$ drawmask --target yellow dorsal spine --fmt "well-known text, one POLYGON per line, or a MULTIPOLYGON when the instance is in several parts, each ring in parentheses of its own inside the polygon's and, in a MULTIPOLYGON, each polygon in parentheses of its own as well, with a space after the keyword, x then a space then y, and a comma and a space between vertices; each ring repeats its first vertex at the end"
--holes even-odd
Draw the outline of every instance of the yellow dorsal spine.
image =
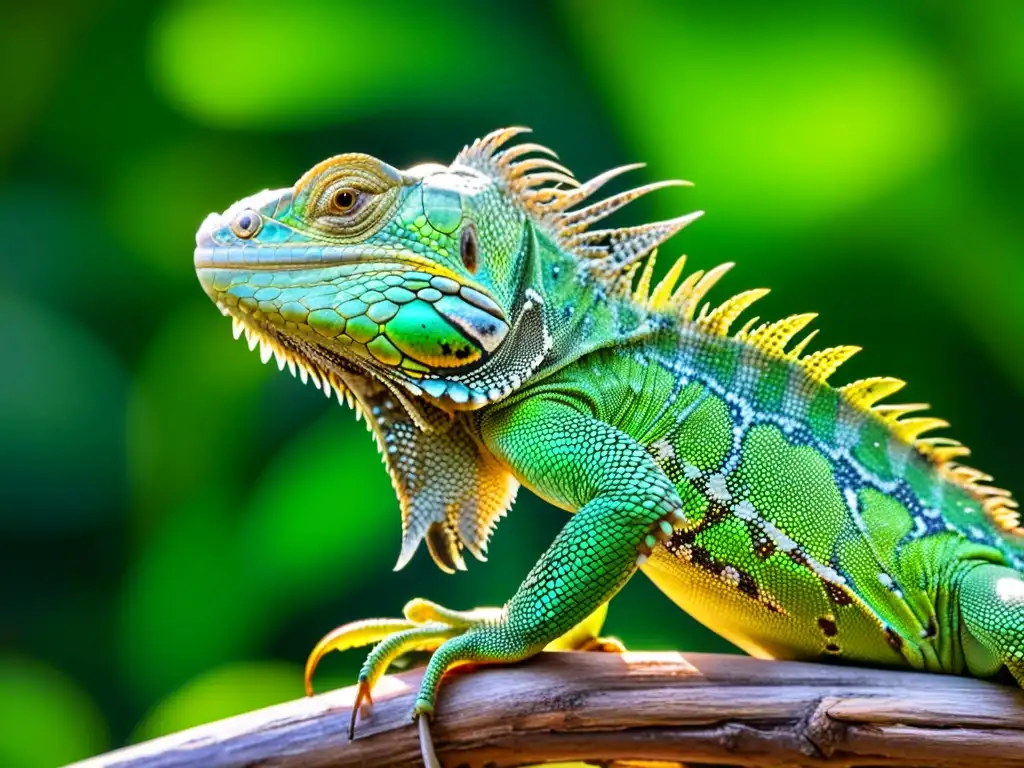
POLYGON ((657 285, 652 292, 648 305, 651 310, 658 311, 663 311, 668 308, 672 295, 674 287, 680 276, 685 266, 686 260, 686 256, 682 254, 676 261, 665 276, 657 285))

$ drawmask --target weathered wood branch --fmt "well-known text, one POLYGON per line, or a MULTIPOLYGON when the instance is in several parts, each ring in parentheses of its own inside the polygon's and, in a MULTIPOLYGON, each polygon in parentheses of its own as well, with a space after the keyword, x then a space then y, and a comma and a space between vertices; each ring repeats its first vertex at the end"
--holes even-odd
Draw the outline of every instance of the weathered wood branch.
MULTIPOLYGON (((639 759, 754 766, 1024 766, 1024 694, 1015 688, 958 677, 785 662, 769 662, 738 656, 662 653, 650 654, 548 653, 520 665, 451 673, 445 680, 433 729, 436 748, 445 766, 502 767, 554 761, 585 760, 606 764, 614 760, 639 759)), ((420 766, 417 732, 409 718, 420 671, 385 677, 375 692, 376 706, 359 724, 354 742, 346 734, 355 689, 349 688, 256 711, 116 751, 78 764, 77 768, 169 768, 179 766, 272 766, 283 768, 322 766, 420 766)))

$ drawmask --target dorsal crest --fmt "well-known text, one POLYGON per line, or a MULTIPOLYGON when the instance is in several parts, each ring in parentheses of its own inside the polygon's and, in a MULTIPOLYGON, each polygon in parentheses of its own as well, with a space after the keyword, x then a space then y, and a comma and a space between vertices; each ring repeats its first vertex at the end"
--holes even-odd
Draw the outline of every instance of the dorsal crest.
MULTIPOLYGON (((668 186, 689 186, 689 182, 674 180, 650 183, 595 201, 590 200, 607 182, 643 164, 615 167, 581 184, 550 149, 534 142, 505 146, 515 137, 530 131, 525 127, 513 127, 495 131, 465 147, 453 162, 485 173, 549 235, 567 252, 575 255, 588 270, 605 285, 610 296, 629 299, 649 311, 670 314, 708 334, 735 338, 769 355, 800 365, 809 378, 824 385, 841 365, 861 349, 855 346, 840 346, 804 353, 816 330, 793 342, 817 315, 800 314, 761 324, 755 316, 736 331, 732 328, 744 311, 769 293, 767 289, 753 289, 736 294, 716 306, 704 301, 708 292, 734 264, 728 263, 683 277, 685 256, 678 259, 658 285, 652 286, 657 247, 704 213, 699 211, 670 220, 614 229, 596 229, 592 226, 634 200, 668 186)), ((1024 535, 1018 504, 1007 491, 990 485, 992 477, 958 462, 971 451, 955 439, 923 435, 949 425, 944 419, 911 414, 928 407, 922 404, 894 405, 879 402, 902 388, 906 382, 885 376, 860 380, 839 388, 847 403, 882 420, 898 438, 915 447, 941 474, 979 499, 992 520, 1003 530, 1024 535)))

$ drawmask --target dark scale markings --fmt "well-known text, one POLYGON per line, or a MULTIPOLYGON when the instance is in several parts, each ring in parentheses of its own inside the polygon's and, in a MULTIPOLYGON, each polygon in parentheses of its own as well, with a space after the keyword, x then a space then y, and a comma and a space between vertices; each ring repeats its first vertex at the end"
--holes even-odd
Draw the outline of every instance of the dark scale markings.
POLYGON ((768 536, 758 529, 754 534, 753 538, 755 555, 762 560, 766 560, 774 554, 777 550, 777 546, 768 536))
POLYGON ((822 631, 826 637, 835 637, 838 633, 838 627, 833 617, 820 617, 818 620, 818 624, 822 631))
POLYGON ((830 600, 838 606, 850 606, 853 602, 853 598, 849 591, 831 582, 825 581, 823 583, 830 600))
MULTIPOLYGON (((739 427, 733 435, 733 446, 718 473, 709 474, 730 477, 742 458, 742 440, 754 426, 764 425, 781 428, 793 445, 807 445, 820 451, 820 445, 807 428, 788 419, 779 427, 779 418, 772 414, 761 414, 741 397, 715 393, 721 386, 705 378, 692 369, 680 369, 679 359, 671 364, 662 359, 657 359, 664 369, 688 383, 695 379, 711 393, 718 395, 726 404, 731 422, 739 427)), ((734 512, 713 499, 715 495, 708 486, 708 472, 696 477, 687 477, 685 466, 674 455, 659 462, 671 481, 677 485, 685 479, 710 503, 705 517, 699 525, 687 532, 677 532, 669 543, 669 548, 676 556, 686 559, 705 570, 720 576, 726 565, 695 547, 693 543, 697 534, 734 512)), ((836 578, 827 578, 822 572, 822 566, 812 562, 799 543, 793 542, 794 546, 786 550, 787 557, 793 562, 815 575, 834 604, 838 606, 847 606, 858 602, 870 614, 881 629, 887 626, 864 601, 855 595, 846 576, 830 566, 836 578)), ((778 550, 778 545, 762 526, 771 524, 757 516, 755 509, 755 519, 743 519, 758 555, 766 559, 778 550)), ((751 576, 751 585, 747 585, 740 570, 732 565, 737 587, 744 583, 747 595, 758 586, 751 576)), ((774 600, 764 601, 758 592, 758 602, 779 609, 774 600)), ((693 412, 688 405, 686 417, 693 412)))
MULTIPOLYGON (((669 412, 684 387, 696 382, 724 403, 733 426, 732 445, 724 459, 717 462, 719 479, 731 480, 741 461, 744 438, 757 426, 768 426, 780 430, 789 445, 810 447, 827 460, 858 537, 863 538, 873 556, 880 582, 888 586, 893 599, 922 626, 913 637, 934 638, 934 620, 929 616, 918 616, 919 607, 904 601, 902 589, 881 559, 864 525, 857 502, 863 490, 872 489, 904 506, 914 525, 895 547, 896 553, 906 541, 954 530, 970 541, 984 540, 1014 560, 1014 554, 999 543, 993 532, 961 531, 944 518, 935 498, 924 500, 914 492, 905 475, 910 461, 920 468, 928 461, 909 446, 905 456, 894 456, 890 449, 870 468, 860 460, 866 445, 870 432, 863 430, 870 416, 846 405, 837 391, 817 387, 795 375, 786 376, 786 391, 780 395, 779 377, 765 376, 766 371, 743 365, 743 355, 725 348, 719 360, 705 350, 686 349, 687 338, 679 355, 652 354, 653 360, 676 377, 676 385, 661 413, 669 412), (756 407, 759 393, 767 401, 768 411, 756 407)), ((873 609, 835 558, 849 538, 839 537, 828 564, 814 563, 800 545, 785 550, 791 561, 816 574, 829 601, 839 609, 855 605, 876 624, 891 648, 902 656, 911 653, 904 637, 873 609)), ((705 466, 696 479, 691 468, 671 451, 656 454, 658 462, 675 485, 695 486, 706 500, 711 500, 706 478, 715 471, 705 466)), ((666 545, 676 555, 721 578, 726 566, 708 552, 694 549, 693 536, 677 536, 666 545)), ((778 534, 770 535, 765 526, 772 525, 751 507, 753 519, 743 516, 756 556, 766 560, 779 550, 778 534)), ((741 593, 766 605, 755 580, 732 565, 729 579, 741 593)), ((840 654, 839 622, 831 615, 819 624, 826 653, 840 654)), ((744 496, 729 482, 726 508, 733 516, 744 496)), ((709 506, 708 517, 719 519, 722 512, 709 506)), ((676 428, 665 438, 675 441, 676 428)), ((919 585, 904 585, 913 590, 919 585)))
MULTIPOLYGON (((729 562, 715 558, 708 549, 695 543, 698 535, 731 516, 731 511, 722 504, 709 500, 709 505, 702 519, 694 527, 684 530, 676 530, 665 544, 666 549, 677 558, 684 560, 719 578, 734 584, 738 591, 773 612, 781 612, 781 609, 774 599, 762 594, 754 577, 729 562)), ((693 480, 693 485, 704 498, 708 500, 708 492, 704 478, 693 480)))
POLYGON ((716 577, 734 585, 739 592, 774 613, 784 613, 784 611, 773 598, 762 594, 754 577, 726 561, 715 558, 707 548, 698 545, 680 544, 669 540, 665 546, 676 558, 689 562, 716 577))
POLYGON ((902 637, 895 631, 891 628, 888 627, 885 629, 886 639, 890 646, 898 653, 902 653, 904 641, 902 637))

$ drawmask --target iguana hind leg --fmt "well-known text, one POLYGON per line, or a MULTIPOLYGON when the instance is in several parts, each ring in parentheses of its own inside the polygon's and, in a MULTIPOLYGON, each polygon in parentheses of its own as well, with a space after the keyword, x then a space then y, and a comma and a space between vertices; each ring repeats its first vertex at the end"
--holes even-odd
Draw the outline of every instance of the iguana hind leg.
POLYGON ((972 568, 964 578, 960 590, 960 609, 964 625, 963 637, 965 657, 970 674, 980 677, 990 677, 1005 665, 1020 685, 1024 688, 1024 575, 1015 570, 992 564, 984 564, 972 568))

